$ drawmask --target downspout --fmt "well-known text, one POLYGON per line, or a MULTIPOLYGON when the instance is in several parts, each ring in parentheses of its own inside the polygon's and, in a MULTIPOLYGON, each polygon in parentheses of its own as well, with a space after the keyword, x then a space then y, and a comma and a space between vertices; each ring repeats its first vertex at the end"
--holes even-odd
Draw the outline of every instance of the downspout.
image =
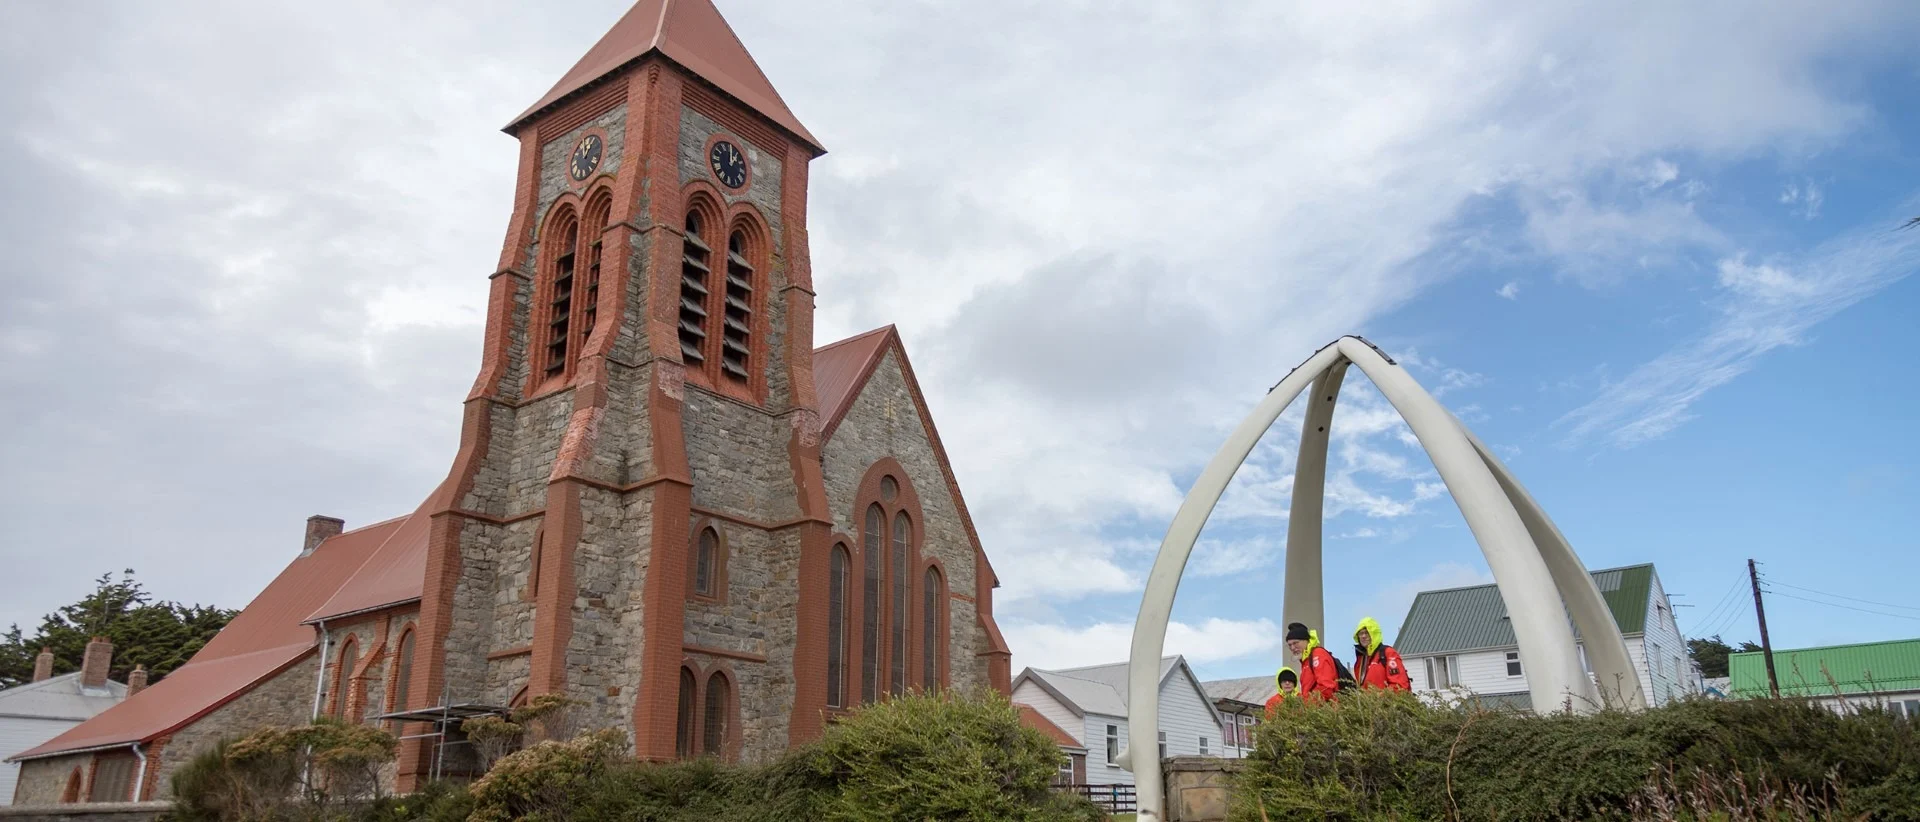
POLYGON ((330 637, 325 628, 325 620, 318 620, 318 628, 322 639, 316 674, 313 705, 310 719, 316 719, 320 716, 321 706, 321 699, 324 686, 326 662, 330 645, 330 637))
POLYGON ((133 754, 138 758, 139 763, 133 787, 132 801, 137 802, 142 801, 142 795, 144 791, 144 778, 149 760, 141 749, 139 741, 132 744, 132 745, 133 754))

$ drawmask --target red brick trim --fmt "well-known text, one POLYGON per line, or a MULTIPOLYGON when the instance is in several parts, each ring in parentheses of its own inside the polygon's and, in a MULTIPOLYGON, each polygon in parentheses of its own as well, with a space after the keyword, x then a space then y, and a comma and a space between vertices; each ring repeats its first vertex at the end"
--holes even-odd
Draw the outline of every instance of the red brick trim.
POLYGON ((721 605, 727 602, 727 566, 731 550, 730 541, 724 529, 717 526, 709 518, 703 517, 694 523, 690 531, 692 541, 688 546, 690 565, 688 576, 687 597, 693 601, 721 605), (714 563, 709 580, 711 588, 706 594, 695 589, 698 578, 699 540, 708 530, 715 534, 716 540, 714 563))
POLYGON ((783 156, 789 153, 790 141, 783 136, 784 129, 770 128, 762 115, 735 102, 728 96, 707 84, 704 79, 694 76, 694 82, 684 83, 681 93, 681 104, 713 121, 724 129, 736 133, 754 148, 776 156, 783 156))
POLYGON ((530 655, 533 651, 533 645, 524 645, 520 646, 491 652, 487 655, 487 661, 530 655))
MULTIPOLYGON (((539 113, 535 128, 543 145, 604 114, 626 101, 628 86, 624 78, 613 76, 593 90, 583 89, 575 93, 568 102, 539 113)), ((507 133, 515 133, 518 129, 508 128, 507 133)), ((632 118, 631 109, 628 116, 632 118)))
POLYGON ((522 392, 531 398, 566 382, 579 353, 568 338, 560 372, 552 373, 549 349, 557 262, 560 257, 572 253, 575 259, 572 287, 577 285, 582 273, 579 269, 578 238, 581 217, 576 197, 564 194, 549 209, 536 234, 538 252, 533 296, 526 336, 527 382, 522 392), (575 241, 570 247, 562 242, 569 227, 575 231, 575 241))
POLYGON ((354 651, 356 665, 361 657, 359 639, 356 633, 350 631, 338 644, 334 652, 334 659, 327 664, 327 673, 326 678, 329 683, 325 715, 340 719, 347 705, 342 696, 351 690, 352 672, 342 668, 347 659, 347 653, 350 649, 354 651))
POLYGON ((935 593, 935 629, 938 636, 934 645, 937 650, 935 669, 936 683, 924 682, 924 653, 925 639, 923 635, 920 650, 921 687, 945 689, 951 686, 951 650, 952 646, 950 576, 943 561, 935 556, 926 556, 922 562, 918 580, 921 587, 921 593, 915 604, 919 613, 915 615, 915 624, 924 627, 925 594, 924 587, 927 571, 932 570, 939 575, 941 591, 935 593))
POLYGON ((741 747, 740 706, 739 678, 726 660, 716 660, 708 666, 704 674, 697 680, 700 684, 700 691, 696 706, 696 740, 703 755, 711 754, 706 745, 707 727, 707 701, 717 680, 723 682, 726 689, 725 702, 722 708, 726 725, 721 742, 722 749, 717 758, 725 762, 736 761, 741 747))

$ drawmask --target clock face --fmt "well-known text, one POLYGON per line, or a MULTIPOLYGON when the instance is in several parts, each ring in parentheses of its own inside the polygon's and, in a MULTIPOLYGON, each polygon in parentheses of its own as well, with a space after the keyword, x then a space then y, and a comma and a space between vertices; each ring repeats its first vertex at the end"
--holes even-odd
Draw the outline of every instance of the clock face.
POLYGON ((576 182, 585 180, 597 169, 603 153, 603 141, 599 135, 588 135, 577 144, 571 155, 568 166, 569 176, 576 182))
POLYGON ((747 166, 745 156, 731 141, 722 140, 714 143, 709 152, 709 164, 716 178, 726 187, 736 189, 743 187, 746 183, 747 175, 747 166))

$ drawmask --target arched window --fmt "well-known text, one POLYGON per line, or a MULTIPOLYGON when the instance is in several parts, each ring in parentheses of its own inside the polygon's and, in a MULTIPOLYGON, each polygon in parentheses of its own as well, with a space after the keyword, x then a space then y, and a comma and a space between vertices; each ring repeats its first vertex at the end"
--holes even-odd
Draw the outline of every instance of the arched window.
POLYGON ((676 755, 683 759, 692 758, 695 754, 695 737, 694 733, 697 683, 694 673, 690 669, 683 667, 680 674, 676 736, 676 755))
POLYGON ((545 373, 550 376, 562 374, 569 364, 569 333, 574 296, 576 257, 579 234, 579 222, 569 214, 563 214, 554 227, 550 241, 555 243, 551 259, 547 293, 546 364, 545 373))
POLYGON ((923 583, 922 646, 922 683, 924 688, 932 690, 943 684, 939 679, 940 655, 946 644, 946 636, 942 629, 940 605, 945 596, 945 587, 938 569, 930 567, 926 570, 923 583))
POLYGON ((83 777, 81 768, 76 766, 70 773, 60 801, 64 804, 70 804, 79 802, 82 788, 83 777))
POLYGON ((863 562, 864 566, 861 662, 862 702, 872 702, 879 697, 879 645, 882 586, 882 574, 885 516, 880 506, 876 504, 868 508, 863 536, 863 562))
POLYGON ((889 693, 897 695, 906 691, 908 645, 907 641, 911 575, 909 561, 909 542, 911 523, 906 512, 898 512, 893 522, 890 575, 891 579, 891 649, 889 672, 889 693))
POLYGON ((688 211, 684 227, 681 296, 678 330, 683 362, 690 368, 704 368, 706 347, 711 251, 701 234, 703 229, 703 219, 698 211, 688 211))
POLYGON ((827 705, 835 707, 845 707, 845 638, 847 619, 847 597, 851 563, 845 546, 836 544, 831 552, 830 561, 827 669, 827 705))
POLYGON ((589 206, 585 222, 586 263, 579 310, 580 325, 577 335, 577 350, 582 351, 597 322, 597 305, 602 268, 603 252, 603 235, 610 219, 611 197, 603 194, 589 206))
POLYGON ((350 688, 353 668, 357 665, 359 655, 356 638, 350 637, 343 642, 339 653, 335 675, 333 703, 336 717, 348 720, 350 688))
POLYGON ((710 675, 707 682, 703 720, 702 754, 724 759, 732 692, 725 674, 716 672, 710 675))
POLYGON ((403 631, 397 647, 394 668, 394 684, 391 690, 392 696, 391 710, 396 711, 408 710, 407 702, 409 691, 414 648, 414 630, 410 626, 403 631))
POLYGON ((694 575, 695 593, 704 597, 715 597, 719 573, 718 563, 721 550, 719 537, 715 529, 710 527, 702 530, 698 539, 695 558, 696 564, 694 575))
POLYGON ((747 258, 747 244, 744 232, 736 228, 728 239, 722 344, 721 369, 728 377, 743 382, 749 379, 749 360, 752 314, 752 284, 753 268, 747 258))

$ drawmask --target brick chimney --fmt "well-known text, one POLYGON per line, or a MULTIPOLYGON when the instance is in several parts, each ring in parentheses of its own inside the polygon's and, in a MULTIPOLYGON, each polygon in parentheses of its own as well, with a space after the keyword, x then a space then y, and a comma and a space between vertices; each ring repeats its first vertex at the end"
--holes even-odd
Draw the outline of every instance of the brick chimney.
POLYGON ((145 689, 148 683, 148 674, 143 665, 136 665, 135 669, 127 676, 127 696, 130 697, 145 689))
POLYGON ((55 657, 49 648, 43 648, 35 659, 32 682, 40 682, 51 677, 55 657))
POLYGON ((321 515, 315 515, 308 518, 302 557, 311 554, 321 542, 330 537, 338 535, 344 530, 344 520, 339 518, 321 515))
POLYGON ((113 646, 110 640, 103 636, 95 636, 88 643, 84 653, 81 670, 81 686, 88 688, 104 688, 107 682, 112 658, 113 646))

